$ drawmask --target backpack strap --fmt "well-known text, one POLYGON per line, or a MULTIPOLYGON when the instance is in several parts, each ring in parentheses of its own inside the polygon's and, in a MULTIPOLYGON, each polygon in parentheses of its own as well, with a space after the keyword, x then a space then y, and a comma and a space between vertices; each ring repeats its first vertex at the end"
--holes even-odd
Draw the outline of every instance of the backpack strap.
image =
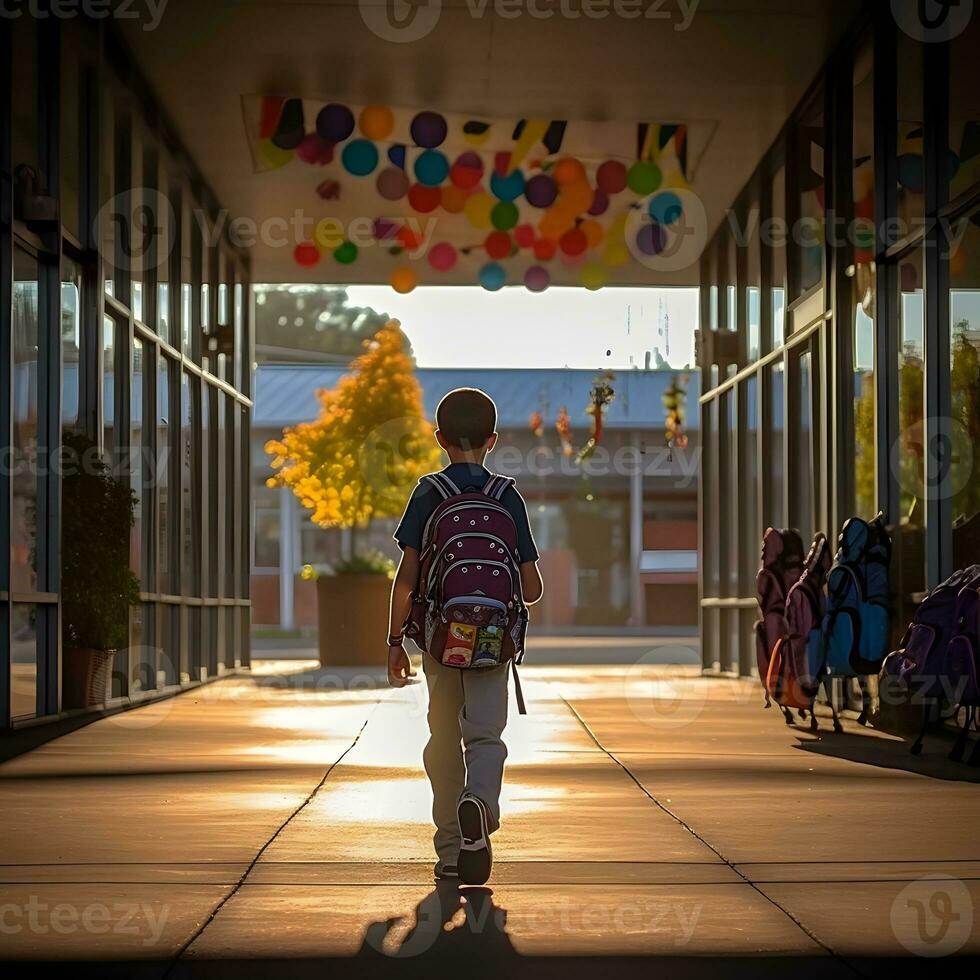
POLYGON ((460 491, 453 481, 442 472, 435 472, 422 477, 422 481, 426 481, 436 489, 444 500, 460 494, 460 491))
POLYGON ((484 486, 482 492, 493 499, 500 501, 507 489, 516 482, 513 478, 492 474, 484 486))
POLYGON ((514 679, 515 695, 518 707, 519 714, 526 715, 526 707, 517 670, 516 659, 510 659, 510 668, 514 679))

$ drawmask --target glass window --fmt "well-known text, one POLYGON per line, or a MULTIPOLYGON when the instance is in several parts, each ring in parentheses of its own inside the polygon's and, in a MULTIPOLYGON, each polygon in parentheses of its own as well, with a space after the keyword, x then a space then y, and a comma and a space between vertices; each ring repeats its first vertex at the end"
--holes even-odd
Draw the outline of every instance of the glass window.
POLYGON ((897 113, 897 175, 898 183, 897 212, 902 236, 920 228, 924 214, 923 109, 923 69, 924 45, 898 30, 896 37, 898 67, 896 85, 897 113))
POLYGON ((794 296, 798 296, 822 282, 824 246, 824 129, 822 96, 819 96, 813 107, 799 123, 795 136, 797 154, 796 170, 799 198, 796 206, 799 222, 798 246, 790 253, 795 257, 794 296))
POLYGON ((980 50, 980 18, 975 11, 967 27, 950 42, 949 137, 951 181, 950 186, 950 200, 955 198, 980 183, 980 154, 977 149, 980 138, 980 59, 977 55, 980 50))
POLYGON ((247 353, 244 342, 244 307, 243 286, 239 281, 234 284, 233 297, 234 339, 234 374, 233 383, 237 389, 244 390, 244 380, 247 369, 245 364, 247 353))
POLYGON ((739 487, 744 489, 740 494, 742 502, 742 512, 740 520, 743 525, 743 539, 749 546, 742 548, 741 559, 744 581, 751 589, 754 583, 758 565, 758 547, 761 542, 762 530, 758 525, 757 489, 760 479, 758 449, 758 376, 753 374, 739 384, 739 398, 744 400, 746 428, 745 438, 740 441, 739 452, 739 487))
POLYGON ((99 149, 100 175, 101 235, 102 256, 105 268, 105 291, 107 295, 115 295, 115 269, 118 236, 124 234, 129 224, 128 217, 113 199, 115 192, 115 150, 114 139, 116 119, 115 105, 111 94, 116 78, 110 73, 107 78, 109 88, 103 92, 99 127, 101 142, 99 149))
POLYGON ((806 543, 813 537, 813 487, 814 479, 813 456, 812 393, 811 356, 808 349, 798 356, 797 377, 798 386, 793 398, 797 401, 797 416, 795 422, 793 465, 793 483, 792 492, 795 512, 791 518, 793 525, 797 527, 806 543))
POLYGON ((772 290, 773 348, 777 348, 782 345, 785 339, 786 305, 786 289, 781 286, 774 286, 772 290))
POLYGON ((902 518, 912 525, 925 526, 924 471, 924 298, 922 247, 899 261, 900 295, 899 321, 900 325, 898 378, 899 400, 898 474, 900 487, 900 509, 902 518))
POLYGON ((79 369, 81 336, 80 332, 81 314, 80 296, 81 286, 81 270, 67 258, 64 262, 64 276, 61 285, 61 331, 62 353, 62 421, 67 428, 74 428, 79 420, 80 373, 79 369))
POLYGON ((784 367, 781 362, 768 366, 770 393, 770 445, 768 465, 769 483, 769 513, 764 521, 768 526, 783 527, 786 522, 784 503, 785 476, 783 463, 784 459, 785 421, 785 400, 784 367))
POLYGON ((785 337, 787 260, 786 246, 788 234, 786 204, 785 167, 780 167, 774 176, 772 188, 772 213, 768 231, 766 236, 772 249, 771 262, 772 276, 773 350, 782 345, 785 337))
POLYGON ((758 359, 760 352, 760 302, 761 294, 758 286, 748 286, 746 295, 747 317, 747 358, 750 363, 758 359))
POLYGON ((102 369, 103 401, 103 455, 115 473, 116 455, 115 404, 115 363, 117 327, 115 321, 109 316, 103 317, 102 369))
MULTIPOLYGON (((134 120, 132 126, 132 199, 134 210, 140 217, 134 221, 134 234, 142 230, 144 237, 147 232, 144 208, 151 197, 146 188, 144 179, 145 167, 143 137, 139 122, 134 120)), ((135 319, 144 323, 143 296, 143 279, 146 273, 145 267, 148 261, 146 247, 149 243, 145 241, 141 247, 134 247, 130 267, 132 298, 132 312, 135 319)))
POLYGON ((34 717, 37 712, 37 674, 38 656, 36 624, 38 609, 36 605, 15 602, 12 606, 10 681, 10 715, 13 720, 34 717))
POLYGON ((142 342, 137 336, 133 341, 130 399, 132 432, 132 446, 130 467, 131 485, 138 501, 134 511, 134 525, 131 532, 131 568, 142 579, 144 591, 150 591, 150 585, 147 580, 143 544, 146 472, 146 454, 149 448, 146 441, 145 412, 147 379, 144 370, 144 351, 142 342))
POLYGON ((958 249, 950 260, 951 372, 951 467, 948 475, 940 474, 947 481, 952 500, 954 567, 959 568, 970 564, 976 555, 980 520, 980 482, 976 475, 980 460, 980 226, 966 218, 959 229, 962 235, 958 249))
POLYGON ((174 244, 169 209, 164 206, 165 196, 169 188, 169 177, 166 169, 161 161, 159 168, 159 192, 156 196, 158 203, 158 209, 165 213, 153 216, 156 223, 156 256, 157 330, 161 338, 170 343, 179 343, 178 337, 171 332, 170 291, 170 274, 171 250, 174 244))
POLYGON ((36 508, 38 484, 37 460, 38 418, 38 355, 39 333, 38 304, 39 267, 36 259, 20 249, 14 249, 14 283, 12 321, 14 363, 12 504, 11 543, 11 591, 32 592, 37 589, 36 560, 36 508))
POLYGON ((170 544, 171 525, 170 474, 173 470, 170 438, 172 417, 170 403, 171 377, 172 371, 169 357, 159 355, 157 377, 157 458, 156 462, 157 506, 157 525, 156 529, 158 581, 157 590, 163 593, 171 593, 173 588, 172 575, 172 558, 170 544))

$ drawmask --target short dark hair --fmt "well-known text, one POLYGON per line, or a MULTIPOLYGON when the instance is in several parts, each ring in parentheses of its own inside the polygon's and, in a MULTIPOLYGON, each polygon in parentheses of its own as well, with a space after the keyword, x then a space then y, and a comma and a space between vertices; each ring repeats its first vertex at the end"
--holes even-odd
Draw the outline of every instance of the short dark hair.
POLYGON ((447 393, 440 402, 436 411, 437 427, 450 445, 465 450, 477 449, 485 445, 496 428, 497 411, 494 401, 484 392, 475 388, 457 388, 447 393))

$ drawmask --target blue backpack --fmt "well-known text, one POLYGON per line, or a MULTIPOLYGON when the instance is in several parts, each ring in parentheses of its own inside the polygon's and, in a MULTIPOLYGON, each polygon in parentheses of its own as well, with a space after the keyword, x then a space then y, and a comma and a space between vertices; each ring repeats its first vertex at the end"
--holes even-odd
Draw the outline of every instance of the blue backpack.
POLYGON ((891 541, 885 529, 883 515, 879 514, 871 523, 855 517, 845 522, 838 537, 838 549, 828 579, 828 599, 823 625, 825 671, 828 676, 845 678, 878 673, 889 647, 889 568, 891 553, 891 541))

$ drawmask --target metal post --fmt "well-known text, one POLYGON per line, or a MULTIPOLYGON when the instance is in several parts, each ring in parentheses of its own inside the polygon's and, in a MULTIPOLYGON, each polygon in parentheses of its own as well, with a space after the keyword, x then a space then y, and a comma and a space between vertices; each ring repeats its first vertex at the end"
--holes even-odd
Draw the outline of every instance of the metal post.
POLYGON ((280 626, 284 631, 294 629, 294 583, 293 579, 295 566, 293 522, 293 493, 288 487, 281 487, 279 491, 280 501, 280 565, 279 574, 280 626))

